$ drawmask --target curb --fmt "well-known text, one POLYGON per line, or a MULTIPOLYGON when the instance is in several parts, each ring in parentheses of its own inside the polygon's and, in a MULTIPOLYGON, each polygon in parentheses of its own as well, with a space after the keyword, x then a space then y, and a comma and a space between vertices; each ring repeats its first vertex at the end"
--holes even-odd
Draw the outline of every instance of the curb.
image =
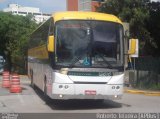
POLYGON ((160 96, 160 92, 146 91, 138 90, 134 90, 124 89, 124 93, 137 94, 141 94, 149 96, 160 96))
POLYGON ((21 77, 27 77, 29 75, 18 75, 21 77))

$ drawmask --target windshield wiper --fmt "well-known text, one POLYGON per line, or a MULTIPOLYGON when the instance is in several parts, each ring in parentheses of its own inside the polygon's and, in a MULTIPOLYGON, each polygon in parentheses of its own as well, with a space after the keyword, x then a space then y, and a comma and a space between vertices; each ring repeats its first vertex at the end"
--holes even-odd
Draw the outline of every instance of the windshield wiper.
POLYGON ((113 66, 103 57, 105 56, 100 55, 100 56, 103 60, 108 66, 108 68, 113 68, 113 66))
POLYGON ((68 66, 72 68, 82 57, 84 55, 82 54, 73 59, 70 65, 68 66))
POLYGON ((113 66, 108 62, 110 61, 107 61, 103 55, 99 52, 97 51, 98 54, 108 66, 108 68, 113 68, 113 66))

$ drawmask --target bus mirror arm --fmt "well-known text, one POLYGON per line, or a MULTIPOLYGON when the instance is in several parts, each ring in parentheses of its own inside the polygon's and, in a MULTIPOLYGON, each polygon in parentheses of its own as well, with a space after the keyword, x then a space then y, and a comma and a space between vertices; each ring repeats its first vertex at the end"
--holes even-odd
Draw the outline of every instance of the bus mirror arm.
POLYGON ((48 37, 48 43, 47 48, 49 52, 54 52, 54 45, 55 41, 54 40, 54 36, 52 35, 48 37))
POLYGON ((127 56, 131 55, 134 55, 136 53, 136 49, 138 46, 136 44, 136 39, 130 39, 129 48, 129 50, 128 51, 123 54, 125 55, 129 55, 127 56))

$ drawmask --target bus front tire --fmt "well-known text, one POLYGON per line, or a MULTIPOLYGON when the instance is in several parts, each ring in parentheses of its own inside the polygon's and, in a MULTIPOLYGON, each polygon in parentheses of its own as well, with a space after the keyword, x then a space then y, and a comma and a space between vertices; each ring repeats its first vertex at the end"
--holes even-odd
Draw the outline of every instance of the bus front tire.
POLYGON ((33 72, 32 70, 30 75, 31 77, 31 86, 34 90, 35 87, 33 79, 33 72))
POLYGON ((45 78, 44 83, 44 95, 47 95, 47 83, 45 78))

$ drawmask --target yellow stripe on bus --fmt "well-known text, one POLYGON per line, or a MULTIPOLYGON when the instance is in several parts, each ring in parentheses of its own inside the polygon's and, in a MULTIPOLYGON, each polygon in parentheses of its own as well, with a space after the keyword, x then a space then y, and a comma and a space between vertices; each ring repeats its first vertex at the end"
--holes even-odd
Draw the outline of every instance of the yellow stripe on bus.
POLYGON ((41 45, 43 46, 36 47, 28 50, 28 55, 32 57, 43 59, 48 59, 48 54, 47 50, 46 45, 41 45))
POLYGON ((61 20, 73 20, 71 19, 76 20, 93 20, 108 21, 122 24, 122 21, 121 23, 120 19, 113 15, 109 14, 102 13, 92 12, 58 12, 52 15, 53 19, 54 17, 54 22, 61 20))

